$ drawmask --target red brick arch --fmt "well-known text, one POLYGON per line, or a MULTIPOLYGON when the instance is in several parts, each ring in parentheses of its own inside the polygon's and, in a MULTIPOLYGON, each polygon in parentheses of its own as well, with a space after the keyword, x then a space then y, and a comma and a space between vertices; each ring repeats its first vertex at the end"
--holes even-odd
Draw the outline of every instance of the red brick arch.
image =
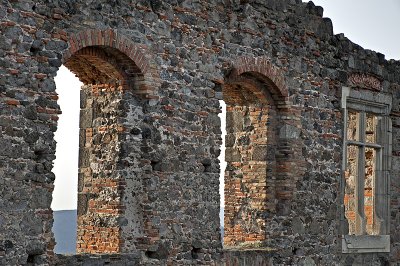
MULTIPOLYGON (((159 83, 158 73, 152 58, 144 45, 136 44, 126 37, 114 30, 88 30, 69 35, 68 48, 63 54, 62 63, 74 73, 86 86, 82 86, 81 93, 80 131, 79 150, 80 158, 87 158, 79 160, 79 183, 83 185, 78 191, 78 228, 77 253, 117 253, 124 252, 133 246, 124 242, 123 227, 112 222, 99 222, 98 213, 106 220, 115 221, 121 217, 132 217, 128 210, 131 206, 122 197, 126 191, 127 181, 119 175, 119 170, 117 166, 125 160, 122 154, 114 146, 121 147, 127 143, 132 146, 131 139, 124 138, 131 128, 141 121, 135 114, 126 119, 130 111, 135 112, 147 104, 147 101, 137 101, 136 97, 131 97, 131 93, 140 95, 146 98, 156 98, 155 93, 159 83), (107 165, 113 172, 98 176, 89 165, 93 163, 107 165), (99 145, 95 138, 101 139, 107 135, 109 140, 99 145), (113 196, 105 200, 102 195, 102 191, 108 191, 113 196), (95 152, 100 149, 109 155, 105 158, 95 152)), ((139 206, 135 215, 137 224, 128 237, 135 237, 134 243, 144 243, 148 240, 143 238, 140 232, 148 230, 142 224, 146 224, 149 218, 139 206)), ((131 201, 140 206, 141 200, 132 195, 131 201)), ((123 170, 129 172, 129 165, 123 170)), ((135 153, 138 159, 142 154, 135 153)))
POLYGON ((124 77, 135 75, 140 84, 137 87, 137 93, 148 95, 154 95, 159 83, 159 77, 157 69, 150 54, 145 45, 132 42, 129 38, 116 31, 116 30, 109 29, 107 30, 86 30, 69 35, 68 40, 68 48, 63 54, 62 60, 63 64, 68 64, 68 61, 75 56, 93 56, 106 63, 113 66, 118 70, 122 64, 123 65, 126 73, 122 73, 124 77), (106 50, 112 50, 117 51, 108 58, 99 48, 106 50))
POLYGON ((301 132, 301 110, 289 102, 289 93, 284 74, 282 70, 273 65, 267 57, 239 57, 231 64, 232 68, 229 74, 222 83, 223 98, 227 106, 227 116, 231 121, 226 123, 228 139, 234 140, 225 149, 227 166, 225 173, 225 209, 224 222, 225 228, 224 243, 225 247, 251 247, 259 244, 263 245, 270 236, 268 229, 269 218, 264 219, 262 223, 258 223, 257 217, 270 217, 276 214, 281 215, 290 209, 290 205, 296 192, 295 184, 299 177, 304 176, 305 164, 300 137, 288 134, 289 129, 301 132), (242 146, 241 138, 247 134, 249 141, 242 146), (249 221, 258 226, 248 227, 249 221), (261 153, 265 157, 257 157, 261 153), (247 184, 252 184, 251 189, 247 184))
POLYGON ((275 67, 267 57, 248 57, 244 56, 236 59, 233 63, 233 70, 228 79, 228 83, 233 83, 247 75, 252 76, 257 79, 268 85, 269 89, 269 92, 272 96, 277 102, 278 107, 283 106, 287 107, 288 103, 288 97, 289 95, 283 72, 279 68, 275 67))

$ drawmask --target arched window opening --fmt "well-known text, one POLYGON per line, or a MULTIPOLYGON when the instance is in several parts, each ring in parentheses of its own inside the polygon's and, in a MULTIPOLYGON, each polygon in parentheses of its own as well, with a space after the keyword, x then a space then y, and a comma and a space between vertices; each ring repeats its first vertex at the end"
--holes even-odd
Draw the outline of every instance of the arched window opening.
POLYGON ((266 221, 275 211, 275 183, 276 161, 275 157, 277 146, 277 127, 278 123, 277 110, 273 98, 269 92, 269 84, 261 79, 255 74, 246 72, 225 84, 223 88, 223 97, 226 104, 226 116, 225 159, 227 164, 225 174, 224 243, 225 248, 234 247, 257 247, 264 246, 266 241, 266 221))
POLYGON ((77 189, 77 230, 76 253, 89 253, 93 254, 129 252, 136 249, 137 239, 143 236, 144 215, 140 205, 143 194, 139 192, 142 188, 138 167, 139 156, 137 139, 126 140, 132 138, 128 129, 139 125, 143 119, 139 114, 143 113, 141 100, 135 94, 135 89, 141 86, 144 79, 139 69, 129 57, 115 48, 103 46, 90 46, 78 50, 65 60, 65 66, 78 77, 83 84, 80 91, 78 182, 77 189), (124 241, 128 239, 133 241, 124 241))

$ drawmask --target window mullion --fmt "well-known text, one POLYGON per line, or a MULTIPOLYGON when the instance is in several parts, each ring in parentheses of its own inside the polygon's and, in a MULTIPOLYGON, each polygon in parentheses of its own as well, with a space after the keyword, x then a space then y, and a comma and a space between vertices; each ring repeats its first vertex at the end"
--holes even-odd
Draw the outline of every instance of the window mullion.
MULTIPOLYGON (((347 134, 348 126, 348 110, 346 107, 344 110, 344 124, 343 143, 342 164, 342 175, 341 182, 339 182, 340 192, 344 194, 342 195, 341 200, 341 204, 343 204, 343 210, 341 213, 341 224, 348 224, 347 217, 346 219, 345 212, 346 208, 344 200, 346 192, 345 193, 346 181, 346 173, 348 156, 347 152, 348 148, 348 138, 347 134)), ((340 231, 344 230, 344 226, 340 226, 340 231)), ((345 233, 344 231, 343 234, 349 234, 348 229, 345 233)))
POLYGON ((382 217, 380 208, 378 207, 377 209, 377 202, 381 201, 379 197, 382 197, 383 191, 382 181, 383 175, 382 168, 382 149, 375 149, 376 156, 375 165, 375 175, 373 181, 373 188, 374 186, 373 195, 373 200, 374 216, 373 229, 376 234, 380 234, 379 230, 382 228, 381 224, 377 224, 381 222, 380 219, 375 219, 378 217, 382 217))
POLYGON ((355 192, 357 200, 357 212, 358 216, 357 223, 357 234, 364 235, 366 231, 366 222, 364 206, 364 200, 365 164, 365 130, 366 116, 365 112, 359 112, 359 118, 357 131, 359 140, 363 145, 359 146, 358 161, 357 177, 356 184, 356 190, 355 192))

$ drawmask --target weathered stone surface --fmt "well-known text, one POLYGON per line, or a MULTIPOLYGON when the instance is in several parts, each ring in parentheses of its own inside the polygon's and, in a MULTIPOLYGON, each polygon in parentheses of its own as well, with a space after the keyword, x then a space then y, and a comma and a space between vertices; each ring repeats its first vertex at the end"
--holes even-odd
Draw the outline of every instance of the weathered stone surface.
POLYGON ((285 125, 280 129, 279 136, 280 138, 289 139, 294 139, 299 138, 300 134, 300 129, 297 128, 290 125, 285 125))
POLYGON ((363 49, 342 35, 333 35, 332 22, 323 16, 323 8, 299 0, 209 1, 40 1, 3 1, 0 10, 0 265, 48 264, 65 265, 180 265, 184 264, 275 265, 370 265, 395 264, 400 260, 399 242, 400 218, 396 211, 399 207, 400 105, 400 62, 386 60, 382 54, 363 49), (393 95, 391 119, 393 123, 390 215, 391 253, 340 254, 341 193, 340 189, 344 128, 340 99, 342 86, 348 86, 373 100, 385 95, 393 95), (71 69, 85 84, 81 94, 79 210, 79 252, 116 253, 112 255, 53 256, 53 246, 51 199, 54 177, 51 171, 55 153, 54 133, 59 113, 54 78, 61 63, 71 69), (222 98, 231 109, 227 114, 226 160, 228 164, 226 171, 225 242, 243 249, 250 243, 256 250, 223 250, 219 227, 219 160, 221 138, 219 102, 222 98))

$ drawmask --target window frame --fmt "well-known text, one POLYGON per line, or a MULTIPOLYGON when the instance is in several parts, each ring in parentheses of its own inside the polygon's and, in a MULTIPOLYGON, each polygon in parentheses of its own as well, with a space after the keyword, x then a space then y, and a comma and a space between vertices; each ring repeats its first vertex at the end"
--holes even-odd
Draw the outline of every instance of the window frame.
POLYGON ((390 179, 391 159, 392 137, 391 133, 392 129, 391 120, 389 116, 392 103, 392 96, 381 92, 373 92, 365 90, 359 90, 343 87, 342 91, 343 127, 343 149, 342 166, 340 188, 341 218, 340 229, 342 253, 360 253, 383 252, 390 252, 390 179), (361 231, 356 229, 358 235, 348 235, 348 224, 345 214, 344 198, 345 192, 345 175, 347 160, 347 146, 355 146, 360 147, 358 160, 357 172, 363 172, 365 165, 364 163, 365 159, 361 160, 359 158, 365 158, 365 148, 371 148, 378 150, 375 161, 375 172, 374 181, 375 185, 374 192, 374 220, 378 221, 375 228, 379 233, 376 235, 365 235, 365 229, 364 198, 364 193, 359 193, 361 185, 365 183, 360 181, 361 175, 357 173, 356 190, 355 195, 357 199, 356 206, 357 214, 361 220, 361 231), (363 138, 367 113, 373 114, 380 117, 380 125, 376 128, 377 139, 376 143, 369 143, 363 138), (357 133, 360 140, 347 140, 347 119, 349 110, 353 110, 360 113, 361 119, 358 123, 361 128, 357 133))

